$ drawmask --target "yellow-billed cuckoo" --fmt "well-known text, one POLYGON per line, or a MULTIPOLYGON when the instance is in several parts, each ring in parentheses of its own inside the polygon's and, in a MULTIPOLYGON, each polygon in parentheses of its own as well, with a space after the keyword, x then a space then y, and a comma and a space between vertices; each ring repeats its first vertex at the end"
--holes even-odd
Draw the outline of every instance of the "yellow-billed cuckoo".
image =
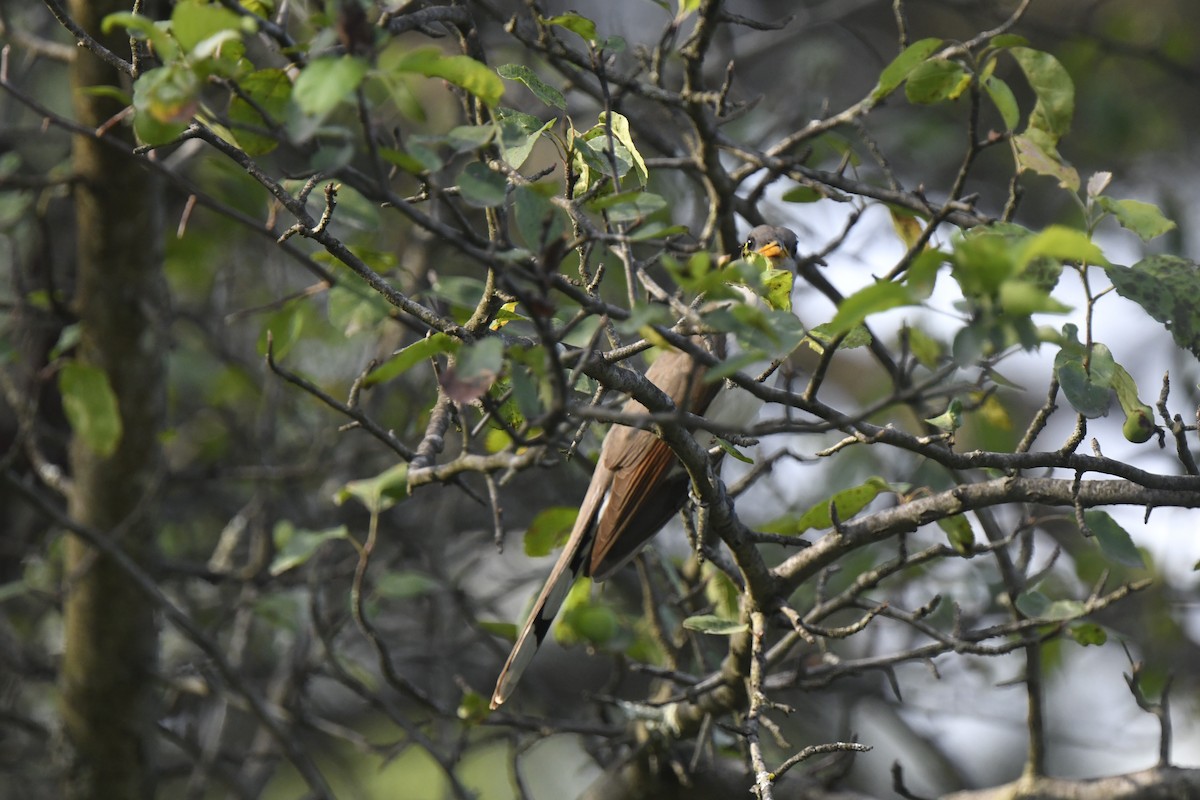
MULTIPOLYGON (((554 618, 573 583, 581 574, 602 582, 633 557, 685 503, 690 479, 669 446, 652 432, 615 424, 603 441, 597 465, 570 536, 535 604, 499 677, 490 703, 493 709, 507 700, 549 631, 554 618)), ((644 376, 671 398, 676 407, 734 428, 751 422, 761 403, 748 392, 724 382, 704 382, 705 367, 683 351, 671 350, 657 357, 644 376)), ((767 258, 774 268, 794 270, 797 247, 796 235, 786 228, 763 225, 750 230, 742 254, 757 253, 767 258)), ((631 398, 622 409, 628 414, 648 414, 644 405, 631 398)))

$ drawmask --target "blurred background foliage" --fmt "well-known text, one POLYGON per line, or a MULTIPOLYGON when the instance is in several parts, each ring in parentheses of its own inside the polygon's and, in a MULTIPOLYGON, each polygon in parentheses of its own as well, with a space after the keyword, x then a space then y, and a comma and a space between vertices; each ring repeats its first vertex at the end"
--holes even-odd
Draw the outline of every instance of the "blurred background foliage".
MULTIPOLYGON (((352 481, 373 478, 395 464, 397 455, 267 369, 267 335, 279 362, 341 400, 372 361, 382 361, 426 332, 307 240, 272 241, 293 221, 244 170, 195 139, 153 155, 191 187, 168 181, 165 271, 170 288, 168 409, 157 574, 162 589, 218 643, 246 680, 279 708, 341 797, 439 797, 454 791, 448 772, 483 799, 515 797, 508 760, 521 729, 539 730, 534 719, 519 716, 511 727, 471 725, 431 713, 488 688, 508 646, 480 623, 516 619, 534 574, 513 534, 501 559, 492 544, 492 511, 453 486, 419 492, 383 513, 366 608, 400 682, 385 674, 379 654, 355 624, 348 597, 371 509, 337 494, 352 481)), ((1100 169, 1115 173, 1114 195, 1156 202, 1179 226, 1149 247, 1197 259, 1194 130, 1200 122, 1200 19, 1189 0, 1036 0, 1014 31, 1060 60, 1075 83, 1075 118, 1059 152, 1084 178, 1100 169)), ((61 127, 7 93, 0 95, 0 358, 12 389, 0 410, 0 446, 7 470, 26 470, 12 397, 35 398, 38 443, 48 460, 63 463, 70 433, 54 381, 74 286, 70 139, 61 127)), ((856 761, 849 785, 886 797, 891 760, 903 760, 911 785, 925 794, 1012 779, 1024 759, 1023 715, 1013 692, 991 686, 1020 676, 1020 664, 963 660, 941 666, 940 684, 920 664, 899 670, 908 702, 900 704, 877 674, 802 694, 789 734, 794 743, 855 736, 878 749, 856 761)), ((863 98, 898 51, 894 3, 875 0, 742 1, 728 10, 754 20, 791 19, 778 31, 721 26, 709 65, 714 76, 736 61, 729 98, 752 106, 727 128, 734 140, 769 142, 863 98)), ((0 487, 0 694, 0 789, 7 796, 55 797, 54 738, 61 636, 61 532, 7 487, 0 487)), ((159 652, 161 797, 299 796, 304 788, 193 643, 165 625, 159 652)), ((1160 524, 1134 533, 1151 558, 1155 587, 1099 619, 1144 660, 1148 695, 1173 674, 1178 763, 1200 767, 1195 597, 1194 513, 1155 513, 1160 524)), ((1137 711, 1119 676, 1129 665, 1116 645, 1090 652, 1066 641, 1046 647, 1049 705, 1060 714, 1048 736, 1055 775, 1100 775, 1153 764, 1159 735, 1152 718, 1137 711)), ((530 749, 521 766, 531 797, 573 796, 613 759, 612 720, 574 716, 581 689, 608 692, 610 672, 576 649, 543 654, 534 708, 548 713, 558 734, 530 749)), ((445 311, 477 285, 480 269, 454 246, 342 184, 335 226, 340 239, 404 293, 445 311)), ((959 169, 967 116, 963 102, 917 108, 896 94, 861 123, 861 134, 834 132, 818 143, 809 164, 829 170, 871 141, 904 184, 940 197, 959 169)), ((40 3, 2 3, 8 83, 64 120, 72 115, 63 58, 73 43, 40 3)), ((374 121, 379 129, 398 129, 407 148, 464 124, 460 99, 440 80, 406 74, 391 82, 367 81, 362 92, 390 110, 374 121)), ((709 202, 691 181, 670 170, 655 137, 671 141, 678 119, 632 97, 622 112, 637 122, 635 140, 651 166, 650 188, 669 202, 661 221, 700 230, 709 202)), ((872 455, 852 454, 825 469, 784 472, 741 512, 752 525, 795 511, 880 470, 872 455)), ((567 115, 584 131, 603 107, 533 54, 502 26, 516 3, 473 4, 490 65, 525 64, 565 94, 567 115)), ((587 473, 576 460, 514 474, 504 488, 503 528, 519 534, 546 505, 571 505, 581 493, 587 473)), ((431 370, 413 370, 361 395, 361 410, 404 442, 419 441, 438 391, 431 370)), ((330 110, 331 134, 255 157, 296 192, 316 167, 365 166, 368 157, 336 129, 357 124, 351 104, 330 110)), ((903 7, 909 37, 965 40, 1004 21, 1013 4, 967 0, 908 0, 903 7)), ((961 436, 974 446, 1006 450, 1045 397, 1046 363, 1031 358, 1006 377, 1029 390, 1000 392, 995 425, 976 417, 961 436)), ((995 568, 948 561, 906 574, 910 605, 925 603, 932 585, 981 616, 994 611, 995 568)), ((618 63, 628 67, 676 10, 650 0, 623 0, 583 8, 602 36, 624 37, 618 63)), ((888 270, 905 248, 877 206, 830 259, 832 269, 858 270, 847 291, 888 270)), ((1196 361, 1157 340, 1118 352, 1147 397, 1166 367, 1179 394, 1196 404, 1196 361)), ((1033 228, 1083 224, 1080 207, 1044 177, 1025 177, 1017 220, 1033 228)), ((999 215, 1009 194, 1012 162, 1008 147, 984 149, 966 187, 985 214, 999 215)), ((842 219, 782 201, 772 189, 759 206, 770 221, 795 226, 810 252, 842 219)), ((292 3, 288 33, 313 53, 333 45, 337 11, 314 3, 292 3)), ((1074 567, 1045 581, 1090 584, 1108 564, 1065 521, 1054 540, 1074 567)), ((885 391, 852 362, 833 372, 837 392, 865 405, 885 391)), ((633 624, 640 607, 632 577, 603 594, 623 623, 633 624)), ((1148 325, 1118 317, 1101 321, 1109 344, 1147 342, 1148 325)), ((548 120, 547 107, 518 82, 505 80, 503 104, 548 120)), ((831 592, 877 562, 881 550, 863 549, 832 578, 831 592)), ((997 69, 1027 111, 1034 98, 1010 61, 997 69)), ((398 50, 454 45, 415 30, 394 38, 398 50)), ((555 146, 541 139, 524 171, 555 165, 555 146)), ((812 320, 832 312, 802 288, 799 301, 812 320)), ((399 172, 394 187, 401 196, 422 192, 420 179, 399 172)), ((811 453, 817 445, 792 437, 762 447, 811 453)), ((946 482, 918 467, 902 478, 918 485, 946 482)), ((985 108, 979 134, 1004 128, 997 112, 985 108)), ((444 173, 450 181, 473 152, 469 141, 444 173)), ((247 57, 266 59, 263 42, 246 36, 247 57)), ((569 4, 546 2, 545 16, 570 11, 569 4)), ((221 89, 206 85, 200 101, 217 102, 221 89)), ((323 181, 308 206, 320 216, 323 181)), ((471 224, 480 227, 483 211, 467 208, 471 224)), ((1137 456, 1162 470, 1163 456, 1137 456)), ((619 277, 605 296, 624 296, 619 277)))

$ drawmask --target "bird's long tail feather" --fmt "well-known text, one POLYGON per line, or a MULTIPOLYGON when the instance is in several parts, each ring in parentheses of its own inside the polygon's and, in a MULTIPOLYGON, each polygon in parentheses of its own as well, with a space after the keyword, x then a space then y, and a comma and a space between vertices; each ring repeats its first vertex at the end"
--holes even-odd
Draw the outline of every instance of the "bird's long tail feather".
POLYGON ((577 522, 572 534, 535 602, 528 618, 499 676, 490 704, 491 709, 495 709, 510 697, 522 675, 548 634, 554 619, 576 579, 582 574, 590 556, 595 534, 591 520, 582 519, 577 522))

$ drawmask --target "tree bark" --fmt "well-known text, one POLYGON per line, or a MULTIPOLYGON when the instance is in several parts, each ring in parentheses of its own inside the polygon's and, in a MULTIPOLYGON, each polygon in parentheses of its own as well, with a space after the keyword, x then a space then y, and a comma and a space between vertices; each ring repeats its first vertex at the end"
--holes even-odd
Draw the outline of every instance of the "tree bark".
MULTIPOLYGON (((77 243, 75 310, 82 326, 77 360, 104 370, 117 399, 124 434, 112 456, 100 457, 77 435, 71 445, 70 515, 79 522, 107 533, 138 561, 148 565, 157 526, 156 484, 161 456, 158 440, 164 416, 164 338, 161 332, 164 303, 159 186, 133 158, 92 136, 76 136, 73 143, 77 243)), ((72 535, 67 539, 64 583, 65 651, 61 670, 65 799, 148 798, 153 794, 152 744, 154 733, 157 630, 151 604, 113 563, 72 535)), ((75 115, 84 126, 97 129, 122 110, 121 104, 88 91, 89 87, 121 85, 123 75, 81 47, 70 66, 75 115)), ((101 35, 100 24, 106 14, 130 9, 123 0, 70 0, 70 12, 76 23, 115 52, 129 51, 127 37, 101 35)), ((128 125, 115 124, 102 135, 109 138, 130 137, 128 125)))

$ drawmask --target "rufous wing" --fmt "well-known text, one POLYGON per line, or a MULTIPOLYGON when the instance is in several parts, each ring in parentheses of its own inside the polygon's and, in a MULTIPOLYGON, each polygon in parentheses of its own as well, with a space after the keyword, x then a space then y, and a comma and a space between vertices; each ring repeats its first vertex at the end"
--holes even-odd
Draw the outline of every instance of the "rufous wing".
MULTIPOLYGON (((554 619, 575 580, 583 574, 603 581, 632 557, 676 513, 686 499, 688 479, 668 445, 650 431, 615 425, 606 436, 595 471, 569 538, 537 599, 500 675, 490 703, 493 709, 506 701, 549 632, 554 619)), ((720 387, 703 383, 704 368, 680 351, 670 351, 660 356, 647 372, 645 377, 669 395, 678 407, 702 414, 720 387)), ((623 408, 628 413, 646 413, 646 407, 631 398, 623 408)))

